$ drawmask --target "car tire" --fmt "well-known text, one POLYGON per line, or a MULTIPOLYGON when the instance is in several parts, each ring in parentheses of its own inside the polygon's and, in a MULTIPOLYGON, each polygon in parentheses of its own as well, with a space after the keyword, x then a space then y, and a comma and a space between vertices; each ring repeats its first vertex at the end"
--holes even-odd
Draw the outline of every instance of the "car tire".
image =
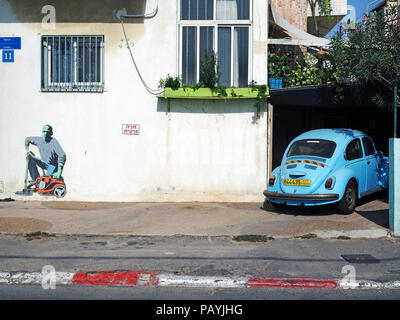
POLYGON ((338 203, 338 207, 339 211, 343 214, 350 214, 354 212, 355 206, 356 208, 358 198, 357 193, 357 187, 354 181, 353 182, 352 180, 347 183, 345 191, 342 198, 338 203))

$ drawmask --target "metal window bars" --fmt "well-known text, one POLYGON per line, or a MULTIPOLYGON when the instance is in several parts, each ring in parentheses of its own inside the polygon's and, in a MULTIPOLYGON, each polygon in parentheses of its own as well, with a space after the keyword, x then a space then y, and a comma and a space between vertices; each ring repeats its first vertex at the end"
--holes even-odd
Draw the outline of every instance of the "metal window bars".
POLYGON ((42 36, 41 42, 42 44, 42 64, 41 91, 75 91, 104 92, 104 36, 42 36))

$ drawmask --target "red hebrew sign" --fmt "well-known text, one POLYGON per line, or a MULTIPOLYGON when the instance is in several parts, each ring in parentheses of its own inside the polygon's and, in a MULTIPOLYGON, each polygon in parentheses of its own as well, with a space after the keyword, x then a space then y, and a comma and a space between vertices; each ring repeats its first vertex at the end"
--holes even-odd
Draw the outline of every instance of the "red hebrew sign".
POLYGON ((127 135, 139 135, 140 133, 140 125, 138 124, 123 124, 122 127, 122 134, 127 135))

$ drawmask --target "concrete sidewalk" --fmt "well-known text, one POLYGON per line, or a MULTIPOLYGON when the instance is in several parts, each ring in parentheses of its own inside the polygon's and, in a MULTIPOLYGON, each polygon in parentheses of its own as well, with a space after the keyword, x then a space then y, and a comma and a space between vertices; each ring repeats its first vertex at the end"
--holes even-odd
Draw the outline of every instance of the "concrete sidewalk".
POLYGON ((337 210, 333 207, 274 209, 268 205, 267 210, 261 208, 263 203, 203 203, 199 202, 181 203, 130 203, 96 202, 38 201, 0 201, 0 233, 14 233, 19 234, 39 231, 58 234, 73 234, 108 235, 121 234, 170 236, 175 235, 212 236, 226 235, 231 236, 249 234, 266 235, 278 238, 289 238, 311 233, 323 238, 335 238, 339 236, 347 236, 353 238, 379 238, 388 236, 388 210, 387 195, 379 194, 362 201, 353 214, 347 215, 338 214, 337 210))

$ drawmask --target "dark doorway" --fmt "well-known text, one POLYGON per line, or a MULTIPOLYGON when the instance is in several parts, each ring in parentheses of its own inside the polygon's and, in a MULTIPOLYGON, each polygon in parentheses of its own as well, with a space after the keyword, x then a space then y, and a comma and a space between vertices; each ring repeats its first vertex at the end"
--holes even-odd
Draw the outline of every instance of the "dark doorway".
POLYGON ((359 130, 371 136, 375 143, 377 150, 382 151, 384 155, 388 155, 388 148, 389 138, 393 136, 393 113, 373 106, 359 107, 318 107, 314 106, 310 107, 304 106, 282 105, 274 105, 273 130, 273 144, 272 167, 275 168, 280 165, 282 157, 289 143, 296 137, 302 133, 310 130, 324 128, 346 128, 359 130))

